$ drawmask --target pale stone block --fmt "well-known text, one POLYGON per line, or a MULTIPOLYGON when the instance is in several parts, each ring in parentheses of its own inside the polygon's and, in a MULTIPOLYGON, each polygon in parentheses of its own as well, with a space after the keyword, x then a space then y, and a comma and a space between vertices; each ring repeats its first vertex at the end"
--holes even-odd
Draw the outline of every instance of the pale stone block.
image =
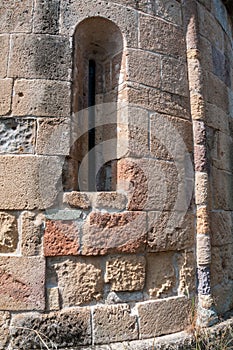
POLYGON ((156 15, 161 17, 167 20, 172 22, 177 25, 182 25, 182 14, 181 7, 180 3, 174 0, 156 0, 155 3, 155 11, 156 15))
POLYGON ((5 115, 9 113, 10 113, 11 107, 12 94, 12 90, 13 80, 11 79, 0 79, 0 89, 1 93, 0 98, 0 115, 5 115))
POLYGON ((181 60, 168 57, 166 57, 162 59, 162 78, 161 76, 162 84, 162 90, 170 92, 176 94, 184 96, 189 96, 189 92, 188 77, 187 67, 184 61, 181 60))
POLYGON ((207 173, 199 172, 195 172, 195 202, 197 205, 206 204, 207 204, 208 200, 208 190, 209 182, 208 175, 207 173))
POLYGON ((105 208, 112 209, 121 210, 126 209, 127 199, 127 198, 123 193, 113 192, 98 192, 93 196, 92 201, 92 206, 96 208, 103 209, 107 209, 105 208))
POLYGON ((2 350, 6 349, 7 344, 9 340, 9 335, 10 317, 10 313, 5 311, 1 311, 0 314, 0 349, 2 350))
POLYGON ((5 212, 0 212, 0 253, 8 253, 15 252, 17 247, 18 239, 18 235, 17 220, 15 216, 5 212))
POLYGON ((33 0, 22 0, 24 1, 16 0, 1 0, 0 15, 1 20, 0 27, 0 33, 13 32, 20 32, 27 33, 31 31, 32 22, 33 0))
POLYGON ((63 203, 70 205, 71 207, 80 208, 85 210, 85 209, 87 210, 91 205, 90 201, 87 195, 87 193, 78 192, 76 191, 71 191, 73 192, 68 192, 64 193, 63 198, 63 203))
POLYGON ((0 45, 1 49, 0 56, 0 78, 5 78, 7 74, 7 69, 9 50, 9 35, 0 35, 0 45))
POLYGON ((210 264, 211 260, 211 247, 210 236, 206 234, 202 234, 198 233, 196 238, 197 256, 197 264, 200 265, 206 265, 210 264))
POLYGON ((20 220, 21 218, 21 232, 22 236, 21 247, 21 252, 23 256, 27 256, 40 255, 41 251, 41 247, 43 218, 42 214, 40 214, 36 215, 35 213, 26 211, 21 214, 20 220))
POLYGON ((211 285, 214 286, 220 284, 225 285, 232 281, 233 279, 233 244, 228 244, 226 245, 222 245, 219 247, 212 247, 212 252, 211 250, 212 255, 211 264, 211 285))
POLYGON ((233 221, 232 213, 227 211, 225 211, 220 212, 210 212, 210 216, 211 236, 211 242, 212 246, 221 246, 225 244, 233 243, 233 228, 232 219, 233 221))
POLYGON ((205 93, 204 94, 205 98, 209 103, 214 104, 219 108, 221 108, 224 112, 228 112, 229 107, 228 94, 227 86, 217 77, 214 74, 210 73, 205 73, 204 76, 204 89, 205 93))
POLYGON ((48 287, 47 290, 47 309, 50 311, 55 311, 60 309, 59 295, 59 291, 58 287, 48 287))

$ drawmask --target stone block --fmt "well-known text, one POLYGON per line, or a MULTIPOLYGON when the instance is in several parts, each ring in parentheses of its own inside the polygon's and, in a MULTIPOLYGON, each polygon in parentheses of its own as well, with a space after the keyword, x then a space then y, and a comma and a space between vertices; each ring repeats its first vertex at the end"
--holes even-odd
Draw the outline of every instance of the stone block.
POLYGON ((125 304, 118 304, 120 305, 102 306, 98 306, 94 308, 93 315, 93 320, 94 328, 93 332, 94 344, 107 344, 112 342, 116 342, 133 340, 138 339, 138 332, 137 325, 136 316, 131 315, 130 305, 125 304))
POLYGON ((212 246, 221 246, 225 244, 233 243, 233 231, 232 226, 233 228, 232 222, 233 218, 231 212, 225 211, 226 212, 222 211, 223 212, 210 212, 210 216, 211 238, 211 242, 212 246))
POLYGON ((206 206, 202 206, 204 207, 197 208, 196 217, 196 230, 198 234, 209 234, 210 232, 209 219, 209 215, 208 210, 206 206))
POLYGON ((168 23, 162 20, 141 14, 139 18, 139 24, 140 38, 139 47, 143 49, 155 52, 178 57, 185 57, 185 51, 186 53, 184 35, 182 30, 178 27, 168 23), (160 33, 160 35, 157 34, 160 33), (176 38, 176 40, 173 39, 176 38))
POLYGON ((193 214, 189 213, 185 215, 181 212, 167 212, 148 212, 148 245, 149 251, 154 252, 160 252, 170 250, 181 250, 193 247, 194 243, 194 218, 193 214))
POLYGON ((212 294, 215 301, 215 308, 218 314, 223 315, 228 311, 232 310, 233 306, 233 282, 231 281, 230 281, 226 284, 219 284, 213 287, 212 290, 212 294))
POLYGON ((36 154, 54 155, 69 155, 70 149, 70 125, 68 120, 64 118, 44 118, 38 120, 37 135, 36 154))
POLYGON ((12 118, 0 118, 0 154, 9 153, 27 153, 29 154, 34 153, 36 132, 36 121, 32 119, 12 118))
POLYGON ((43 242, 44 246, 44 256, 51 256, 78 255, 80 246, 79 239, 80 232, 79 225, 76 221, 63 221, 55 220, 57 221, 47 220, 45 229, 43 242))
POLYGON ((213 209, 233 210, 233 175, 228 172, 218 169, 214 167, 211 167, 210 179, 210 183, 212 187, 212 205, 213 209))
POLYGON ((92 198, 92 203, 93 207, 101 209, 109 209, 122 210, 126 209, 127 199, 127 198, 123 193, 113 192, 97 192, 93 199, 92 198))
POLYGON ((4 310, 13 310, 17 311, 22 310, 44 310, 45 305, 44 294, 45 270, 45 260, 40 257, 1 257, 0 264, 0 308, 4 310))
POLYGON ((0 60, 0 78, 5 78, 7 74, 8 57, 9 53, 9 35, 0 35, 0 45, 1 49, 0 60))
POLYGON ((10 313, 5 311, 1 311, 0 314, 0 350, 5 350, 8 343, 9 339, 9 335, 10 317, 10 313))
POLYGON ((196 256, 194 252, 192 251, 186 251, 184 252, 183 252, 177 256, 177 262, 179 277, 178 295, 184 295, 188 296, 195 295, 196 291, 196 256))
POLYGON ((88 194, 83 192, 71 191, 73 192, 68 192, 64 193, 63 198, 63 203, 67 204, 72 207, 78 208, 86 210, 90 208, 91 204, 89 199, 87 195, 88 194))
POLYGON ((161 88, 161 60, 160 55, 156 55, 156 54, 141 50, 130 50, 130 48, 127 52, 128 65, 127 70, 127 80, 138 83, 157 88, 161 88))
POLYGON ((21 214, 21 236, 22 234, 21 241, 21 252, 23 256, 41 255, 42 235, 43 215, 41 214, 36 215, 35 213, 27 211, 26 211, 21 214))
POLYGON ((91 332, 90 309, 86 307, 84 308, 80 308, 64 310, 60 312, 54 312, 42 315, 38 313, 31 313, 16 315, 13 317, 11 325, 11 347, 18 350, 39 349, 45 347, 45 343, 47 348, 54 348, 61 349, 75 347, 79 345, 91 345, 91 332))
POLYGON ((224 30, 225 30, 227 34, 230 34, 231 32, 228 14, 225 4, 222 1, 218 0, 213 0, 212 5, 212 12, 218 21, 221 25, 224 30))
POLYGON ((55 311, 60 309, 60 300, 59 291, 58 287, 48 287, 46 291, 47 293, 47 299, 46 297, 47 305, 47 309, 50 311, 55 311))
POLYGON ((44 1, 46 0, 36 0, 35 5, 34 12, 34 16, 33 29, 34 33, 59 34, 59 16, 60 4, 60 0, 44 1))
POLYGON ((187 67, 184 61, 177 59, 169 57, 164 57, 162 60, 162 78, 161 76, 162 84, 162 90, 165 91, 173 93, 178 95, 187 96, 189 95, 188 76, 187 67))
POLYGON ((28 35, 19 34, 12 37, 12 44, 9 62, 9 69, 8 76, 16 78, 16 77, 23 78, 34 79, 36 78, 60 80, 70 80, 70 75, 72 67, 70 43, 67 37, 44 35, 36 35, 32 34, 28 35))
POLYGON ((50 207, 54 204, 55 205, 58 193, 62 190, 61 177, 63 160, 57 157, 13 156, 0 156, 0 181, 1 187, 0 208, 4 210, 31 210, 37 208, 41 209, 50 207))
POLYGON ((17 220, 15 216, 5 212, 0 212, 0 253, 11 253, 16 251, 18 242, 18 235, 17 220))
POLYGON ((137 47, 137 12, 133 9, 121 6, 110 2, 106 3, 106 1, 100 0, 93 0, 90 4, 90 0, 80 0, 77 4, 77 0, 70 0, 68 3, 66 0, 62 0, 60 10, 60 32, 62 35, 65 34, 73 35, 75 29, 77 25, 83 20, 89 17, 93 17, 100 16, 104 18, 108 19, 113 22, 118 26, 122 33, 125 37, 126 41, 128 47, 137 47))
POLYGON ((118 98, 122 101, 125 102, 129 101, 128 102, 129 104, 146 108, 149 108, 149 93, 150 89, 146 87, 140 87, 133 85, 129 83, 129 87, 119 92, 118 98))
POLYGON ((210 156, 212 161, 212 163, 216 168, 221 169, 232 172, 233 170, 233 156, 232 152, 233 146, 233 142, 231 136, 227 135, 226 134, 219 131, 217 131, 209 129, 208 136, 208 140, 210 152, 210 156))
POLYGON ((206 140, 206 129, 205 125, 203 121, 195 121, 194 119, 193 124, 193 128, 194 140, 194 144, 198 145, 201 144, 205 144, 206 140))
POLYGON ((208 175, 207 173, 197 172, 195 174, 195 203, 198 205, 207 204, 208 200, 208 192, 209 180, 208 175))
POLYGON ((229 133, 229 129, 227 112, 225 112, 214 104, 206 103, 205 106, 206 122, 209 127, 222 131, 222 132, 227 134, 229 133))
POLYGON ((226 244, 228 245, 223 245, 219 247, 212 247, 212 252, 211 250, 212 255, 211 264, 211 285, 214 286, 220 284, 225 285, 231 281, 233 280, 233 244, 226 244))
POLYGON ((199 93, 194 91, 190 91, 190 103, 192 118, 194 120, 201 120, 205 119, 205 104, 206 102, 202 94, 199 93))
POLYGON ((211 260, 211 247, 210 236, 206 234, 202 234, 198 233, 196 237, 197 256, 197 264, 199 265, 203 265, 205 266, 210 264, 211 260))
POLYGON ((70 116, 70 84, 65 82, 61 82, 49 80, 30 80, 20 79, 15 82, 14 90, 13 105, 13 115, 18 116, 25 116, 30 115, 48 117, 54 116, 55 117, 66 117, 70 116))
POLYGON ((147 226, 146 221, 146 212, 138 212, 133 212, 109 213, 92 212, 88 217, 83 227, 82 248, 82 255, 103 255, 111 253, 132 253, 144 251, 145 247, 147 226))
POLYGON ((1 4, 0 13, 1 22, 0 25, 0 32, 2 33, 11 32, 9 33, 16 32, 20 32, 27 33, 31 31, 32 23, 33 0, 22 0, 24 1, 16 0, 2 0, 1 4))
POLYGON ((187 52, 188 63, 187 61, 188 67, 188 75, 189 85, 189 89, 191 93, 197 93, 202 94, 203 79, 203 75, 202 68, 199 56, 200 56, 199 52, 194 49, 192 49, 187 52))
POLYGON ((103 292, 103 286, 104 282, 102 273, 101 262, 99 258, 64 257, 62 258, 52 258, 48 260, 48 284, 58 285, 61 302, 62 307, 67 307, 81 305, 94 302, 102 298, 103 292))
POLYGON ((123 257, 117 256, 119 257, 113 257, 107 260, 106 266, 105 281, 106 283, 110 283, 112 291, 131 291, 142 290, 144 286, 145 280, 145 258, 142 256, 121 256, 123 257))
POLYGON ((182 18, 181 7, 180 3, 175 0, 156 0, 154 5, 155 9, 155 14, 177 25, 182 25, 182 18))
POLYGON ((206 172, 208 169, 208 165, 207 150, 205 145, 195 145, 194 148, 194 164, 196 172, 206 172))
POLYGON ((230 68, 230 62, 227 56, 222 53, 222 52, 215 48, 215 46, 212 46, 212 51, 213 69, 213 73, 226 85, 230 88, 231 87, 230 68))
POLYGON ((227 86, 217 77, 213 74, 211 73, 207 73, 205 74, 204 75, 204 90, 205 90, 204 94, 206 101, 212 104, 214 104, 225 112, 228 112, 229 104, 228 99, 228 95, 227 86))
POLYGON ((190 323, 191 302, 188 298, 184 297, 172 297, 161 300, 153 301, 149 301, 137 304, 140 326, 140 335, 142 339, 150 338, 162 335, 178 332, 185 329, 190 323))
POLYGON ((0 79, 0 89, 1 93, 0 98, 0 115, 5 115, 10 113, 11 109, 12 91, 12 86, 13 82, 12 79, 0 79))
POLYGON ((213 72, 213 67, 212 50, 212 46, 208 39, 204 37, 200 36, 199 39, 199 47, 200 57, 202 68, 202 69, 206 70, 210 72, 213 72))

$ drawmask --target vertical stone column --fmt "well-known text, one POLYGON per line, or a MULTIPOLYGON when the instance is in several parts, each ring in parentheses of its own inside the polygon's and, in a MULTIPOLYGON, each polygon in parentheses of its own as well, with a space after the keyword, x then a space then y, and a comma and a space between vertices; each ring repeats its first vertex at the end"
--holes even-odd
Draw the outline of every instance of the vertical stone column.
POLYGON ((209 189, 208 160, 206 136, 206 120, 205 111, 204 88, 202 78, 202 68, 199 49, 199 41, 197 13, 197 5, 195 0, 183 0, 183 7, 184 25, 186 38, 187 58, 190 96, 191 112, 193 128, 194 150, 195 184, 196 221, 196 248, 197 268, 198 292, 197 326, 210 326, 217 322, 217 316, 213 306, 213 301, 211 293, 210 276, 211 250, 209 208, 208 209, 209 196, 209 189))

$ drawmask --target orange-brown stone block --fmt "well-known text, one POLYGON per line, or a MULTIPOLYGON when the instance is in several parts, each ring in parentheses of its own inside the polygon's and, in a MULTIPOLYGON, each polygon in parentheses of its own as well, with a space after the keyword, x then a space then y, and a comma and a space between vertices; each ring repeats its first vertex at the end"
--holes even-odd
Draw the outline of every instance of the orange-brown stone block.
POLYGON ((202 207, 197 210, 197 233, 200 234, 208 234, 210 232, 209 221, 208 211, 206 207, 202 207))

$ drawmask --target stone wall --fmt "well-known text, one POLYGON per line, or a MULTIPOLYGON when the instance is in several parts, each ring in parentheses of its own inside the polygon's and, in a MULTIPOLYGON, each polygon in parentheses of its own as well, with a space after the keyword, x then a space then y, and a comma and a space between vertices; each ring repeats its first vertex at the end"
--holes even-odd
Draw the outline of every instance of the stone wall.
MULTIPOLYGON (((220 315, 233 307, 232 214, 232 77, 233 65, 231 21, 223 4, 219 0, 153 1, 37 0, 3 1, 0 10, 0 82, 1 86, 0 107, 0 319, 0 349, 65 349, 151 338, 184 330, 198 318, 205 325, 216 316, 213 304, 220 315), (87 51, 82 41, 87 27, 89 31, 88 55, 99 58, 97 81, 97 105, 94 109, 99 140, 103 165, 113 158, 116 169, 116 192, 84 192, 78 180, 78 171, 85 160, 88 126, 86 117, 88 113, 85 91, 88 77, 78 64, 87 51), (102 39, 96 34, 100 16, 110 31, 102 39), (110 54, 111 39, 119 41, 118 30, 122 36, 123 48, 110 54), (193 302, 198 293, 199 299, 196 307, 193 302), (118 129, 111 129, 115 122, 118 129), (198 281, 195 273, 198 266, 198 281)), ((81 184, 89 175, 84 173, 81 184)))

